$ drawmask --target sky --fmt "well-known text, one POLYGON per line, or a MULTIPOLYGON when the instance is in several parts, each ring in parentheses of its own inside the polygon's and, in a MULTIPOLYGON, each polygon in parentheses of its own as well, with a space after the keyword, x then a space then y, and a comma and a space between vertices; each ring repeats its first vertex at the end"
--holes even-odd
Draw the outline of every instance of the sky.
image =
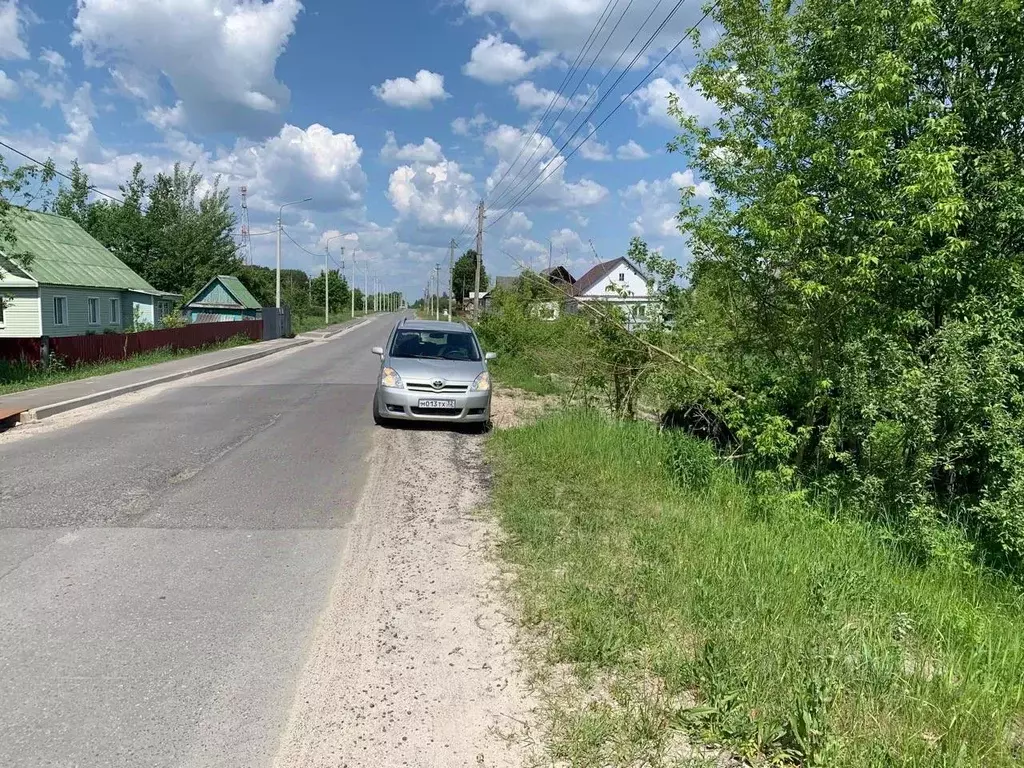
MULTIPOLYGON (((485 265, 490 275, 514 275, 524 266, 566 265, 578 277, 597 261, 624 255, 634 235, 683 263, 689 254, 675 223, 681 186, 696 186, 698 198, 710 192, 686 167, 683 156, 665 151, 678 129, 667 113, 668 95, 676 92, 686 110, 709 122, 715 110, 686 84, 686 67, 694 55, 688 39, 631 97, 624 98, 702 15, 699 0, 685 0, 644 53, 640 48, 678 3, 666 0, 0 0, 0 139, 35 158, 50 158, 65 172, 76 158, 99 190, 115 195, 138 161, 149 177, 182 161, 229 188, 237 209, 242 185, 247 186, 253 263, 273 265, 278 206, 309 197, 313 200, 284 208, 283 267, 318 272, 326 248, 351 277, 354 257, 360 282, 367 268, 387 289, 421 297, 435 262, 446 268, 452 238, 460 251, 474 246, 477 203, 486 199, 485 265), (579 68, 571 69, 595 28, 601 29, 579 68), (618 106, 589 142, 579 142, 618 106)), ((24 160, 0 148, 9 167, 24 160)))

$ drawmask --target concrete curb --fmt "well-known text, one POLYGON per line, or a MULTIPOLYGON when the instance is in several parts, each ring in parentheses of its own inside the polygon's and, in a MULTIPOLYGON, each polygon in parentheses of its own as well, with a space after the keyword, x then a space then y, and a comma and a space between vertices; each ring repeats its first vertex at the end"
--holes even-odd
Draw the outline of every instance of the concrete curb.
POLYGON ((313 339, 296 339, 294 343, 256 351, 251 354, 244 355, 151 379, 57 403, 28 410, 20 414, 20 424, 34 422, 76 409, 155 386, 239 365, 261 359, 274 354, 313 343, 313 339))

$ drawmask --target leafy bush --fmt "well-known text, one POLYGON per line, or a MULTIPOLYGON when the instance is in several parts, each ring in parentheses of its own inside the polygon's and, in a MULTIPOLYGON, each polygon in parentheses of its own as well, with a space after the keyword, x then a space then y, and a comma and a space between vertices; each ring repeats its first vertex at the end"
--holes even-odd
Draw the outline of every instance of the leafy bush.
POLYGON ((790 470, 884 520, 920 556, 961 552, 968 541, 977 557, 1004 568, 1024 566, 1024 231, 1024 99, 1024 67, 1019 62, 1024 31, 1019 4, 989 0, 943 4, 877 0, 855 3, 809 0, 801 4, 723 0, 713 12, 722 33, 703 54, 691 81, 721 109, 716 127, 703 126, 673 103, 684 130, 676 147, 688 154, 690 167, 716 190, 707 204, 698 205, 688 189, 680 219, 694 253, 691 296, 675 342, 720 383, 689 375, 672 385, 684 402, 718 403, 726 393, 723 414, 755 464, 785 479, 790 470))

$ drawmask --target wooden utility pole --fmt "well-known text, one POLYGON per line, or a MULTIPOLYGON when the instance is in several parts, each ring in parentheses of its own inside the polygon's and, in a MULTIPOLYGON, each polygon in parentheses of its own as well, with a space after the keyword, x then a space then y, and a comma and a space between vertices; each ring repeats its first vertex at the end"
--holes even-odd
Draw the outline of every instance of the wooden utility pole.
POLYGON ((452 239, 450 245, 449 271, 448 292, 449 296, 448 307, 448 318, 450 322, 454 319, 453 312, 453 276, 454 254, 457 243, 454 239, 452 239))
POLYGON ((437 296, 435 318, 435 320, 440 320, 440 263, 435 263, 435 292, 437 296))
POLYGON ((476 239, 476 251, 477 255, 476 259, 475 280, 474 313, 474 318, 478 320, 480 316, 481 269, 483 254, 483 236, 485 213, 485 204, 481 200, 478 210, 478 227, 476 239))

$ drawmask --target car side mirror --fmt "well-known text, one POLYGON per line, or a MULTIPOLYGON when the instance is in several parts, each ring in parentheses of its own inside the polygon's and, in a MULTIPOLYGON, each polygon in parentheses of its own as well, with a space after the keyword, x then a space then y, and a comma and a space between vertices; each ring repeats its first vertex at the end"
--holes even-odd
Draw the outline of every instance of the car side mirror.
POLYGON ((491 352, 487 352, 485 355, 485 360, 490 361, 496 360, 498 356, 497 353, 491 352))
POLYGON ((372 353, 380 357, 384 357, 384 352, 383 348, 378 346, 379 347, 373 347, 371 350, 372 353))

